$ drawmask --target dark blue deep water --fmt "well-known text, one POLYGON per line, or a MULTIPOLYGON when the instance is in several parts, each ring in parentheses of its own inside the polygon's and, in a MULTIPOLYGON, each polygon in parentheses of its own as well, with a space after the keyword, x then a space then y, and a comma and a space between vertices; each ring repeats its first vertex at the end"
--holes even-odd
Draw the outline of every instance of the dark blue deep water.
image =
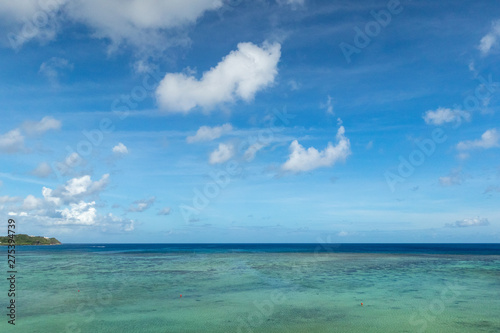
POLYGON ((399 254, 437 254, 484 255, 500 255, 500 244, 486 244, 458 243, 450 244, 428 243, 400 244, 396 243, 376 244, 370 243, 360 244, 350 243, 346 244, 324 243, 310 243, 290 244, 280 243, 278 244, 65 244, 57 246, 24 246, 18 251, 53 252, 79 251, 86 252, 125 252, 158 253, 192 252, 201 253, 246 252, 281 253, 350 253, 376 253, 399 254))

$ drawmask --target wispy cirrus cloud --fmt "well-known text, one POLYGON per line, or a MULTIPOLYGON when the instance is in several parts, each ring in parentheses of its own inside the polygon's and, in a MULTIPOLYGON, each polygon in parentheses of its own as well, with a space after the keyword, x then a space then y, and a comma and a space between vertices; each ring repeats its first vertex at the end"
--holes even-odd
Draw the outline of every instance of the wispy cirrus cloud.
POLYGON ((63 124, 58 120, 50 116, 45 116, 39 121, 27 121, 22 124, 22 129, 26 134, 31 136, 44 134, 46 132, 52 130, 59 130, 63 124))
POLYGON ((142 212, 148 209, 153 205, 156 200, 156 197, 152 197, 147 199, 142 199, 134 201, 133 204, 130 205, 128 209, 129 212, 142 212))
POLYGON ((53 84, 58 84, 60 77, 64 71, 68 71, 73 70, 74 65, 67 60, 68 59, 53 57, 47 61, 42 63, 39 70, 39 73, 44 76, 53 84))
POLYGON ((24 147, 24 137, 21 133, 19 129, 15 129, 0 135, 0 152, 9 153, 15 153, 21 151, 24 147))
POLYGON ((186 143, 205 142, 215 140, 223 135, 229 133, 234 129, 230 123, 227 123, 220 126, 208 127, 210 126, 202 126, 199 128, 194 136, 188 136, 186 139, 186 143))
POLYGON ((500 20, 497 20, 492 22, 490 31, 483 37, 482 38, 478 47, 482 54, 484 55, 488 55, 492 49, 493 48, 497 46, 500 38, 500 20))
POLYGON ((171 208, 169 207, 166 207, 162 208, 162 209, 158 211, 157 215, 160 215, 165 216, 170 214, 171 212, 171 208))
POLYGON ((452 170, 448 176, 441 177, 440 176, 439 181, 442 186, 446 186, 461 185, 463 182, 465 178, 460 168, 452 170))
POLYGON ((444 226, 449 227, 457 227, 461 228, 466 227, 470 227, 487 226, 491 224, 487 218, 481 218, 477 217, 475 218, 468 218, 454 222, 455 223, 449 223, 444 226))

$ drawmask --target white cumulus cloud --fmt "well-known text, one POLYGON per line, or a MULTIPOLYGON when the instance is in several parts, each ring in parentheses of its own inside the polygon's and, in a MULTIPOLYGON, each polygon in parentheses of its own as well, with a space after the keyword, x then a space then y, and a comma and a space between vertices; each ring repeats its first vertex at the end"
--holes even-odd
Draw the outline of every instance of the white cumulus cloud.
POLYGON ((458 150, 462 150, 481 149, 487 149, 496 147, 500 147, 500 135, 496 129, 489 129, 482 134, 480 139, 469 141, 465 141, 459 142, 456 146, 458 150))
POLYGON ((122 44, 132 45, 143 52, 153 49, 160 51, 164 49, 168 44, 172 44, 174 28, 180 28, 193 23, 207 11, 216 10, 223 5, 222 0, 131 0, 124 1, 120 0, 75 0, 68 3, 64 8, 67 16, 77 22, 84 23, 94 31, 94 36, 98 38, 105 38, 111 41, 111 52, 122 44), (167 37, 163 32, 170 29, 167 37))
POLYGON ((128 154, 128 149, 124 144, 120 142, 115 146, 112 148, 112 152, 116 154, 123 155, 128 154))
POLYGON ((209 163, 212 164, 218 164, 223 163, 227 161, 232 157, 234 156, 234 146, 230 144, 228 144, 220 143, 217 149, 210 153, 209 158, 209 163))
POLYGON ((13 48, 18 48, 28 41, 34 39, 45 41, 54 39, 62 21, 86 25, 93 38, 101 38, 111 41, 109 51, 113 51, 123 44, 132 46, 141 53, 146 53, 153 50, 161 52, 169 46, 189 41, 183 32, 183 28, 196 22, 205 12, 220 9, 223 4, 223 0, 105 0, 51 0, 47 1, 35 0, 20 0, 16 1, 0 1, 0 24, 4 26, 6 31, 10 31, 8 37, 13 48), (37 19, 44 20, 44 24, 35 25, 37 19))
POLYGON ((233 129, 232 125, 228 123, 218 126, 212 127, 206 126, 202 126, 199 128, 194 136, 189 136, 185 139, 187 143, 193 143, 202 141, 206 142, 207 141, 211 141, 216 139, 227 133, 231 132, 233 129))
POLYGON ((95 201, 87 203, 83 201, 78 202, 80 203, 74 203, 70 204, 70 208, 66 208, 59 211, 64 218, 54 224, 62 224, 85 225, 92 225, 96 224, 96 216, 95 201))
POLYGON ((441 125, 445 123, 461 123, 463 119, 466 121, 470 121, 470 115, 468 112, 461 110, 445 108, 439 108, 435 110, 430 110, 425 113, 423 117, 427 124, 436 125, 441 125))
POLYGON ((345 137, 345 130, 342 125, 338 130, 336 137, 337 141, 336 146, 329 142, 327 147, 323 151, 319 151, 313 147, 306 149, 295 140, 291 144, 289 148, 290 154, 287 161, 282 166, 282 170, 286 171, 290 171, 295 173, 299 172, 308 171, 322 167, 329 167, 340 161, 344 161, 351 154, 349 139, 345 137))
POLYGON ((106 188, 109 182, 109 174, 104 174, 100 180, 92 181, 91 177, 88 175, 73 178, 67 181, 65 185, 60 186, 54 190, 44 187, 42 193, 46 201, 54 203, 58 205, 66 203, 72 203, 80 201, 84 198, 97 195, 106 188))
POLYGON ((168 73, 160 83, 156 91, 157 100, 160 106, 168 112, 174 112, 187 113, 198 106, 208 110, 221 103, 230 102, 240 99, 250 101, 258 91, 272 84, 278 72, 277 65, 281 55, 279 43, 272 44, 266 43, 261 47, 250 43, 239 43, 236 50, 230 53, 215 67, 204 73, 200 80, 190 74, 178 73, 168 73))

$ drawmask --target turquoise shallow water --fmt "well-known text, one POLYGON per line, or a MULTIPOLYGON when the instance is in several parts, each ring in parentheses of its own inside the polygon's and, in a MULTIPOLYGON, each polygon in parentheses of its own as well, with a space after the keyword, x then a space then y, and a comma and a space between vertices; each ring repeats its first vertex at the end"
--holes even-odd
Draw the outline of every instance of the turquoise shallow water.
MULTIPOLYGON (((49 247, 18 247, 16 286, 16 326, 8 325, 6 315, 0 324, 0 332, 294 332, 500 332, 500 254, 499 250, 478 251, 470 250, 458 252, 428 248, 385 251, 336 248, 329 252, 316 253, 314 249, 286 247, 256 248, 201 247, 85 245, 49 247)), ((2 293, 1 303, 7 304, 6 293, 2 293)), ((4 289, 8 288, 7 279, 3 279, 4 289)))

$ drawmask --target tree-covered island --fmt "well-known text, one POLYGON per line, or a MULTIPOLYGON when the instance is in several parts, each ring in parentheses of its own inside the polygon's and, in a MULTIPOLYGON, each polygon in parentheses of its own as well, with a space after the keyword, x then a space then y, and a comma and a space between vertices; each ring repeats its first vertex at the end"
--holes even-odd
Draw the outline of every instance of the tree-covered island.
MULTIPOLYGON (((16 243, 11 243, 11 245, 59 245, 62 243, 55 238, 52 238, 40 236, 32 236, 25 234, 17 234, 13 236, 16 243)), ((0 245, 9 245, 9 236, 0 236, 0 245)))

